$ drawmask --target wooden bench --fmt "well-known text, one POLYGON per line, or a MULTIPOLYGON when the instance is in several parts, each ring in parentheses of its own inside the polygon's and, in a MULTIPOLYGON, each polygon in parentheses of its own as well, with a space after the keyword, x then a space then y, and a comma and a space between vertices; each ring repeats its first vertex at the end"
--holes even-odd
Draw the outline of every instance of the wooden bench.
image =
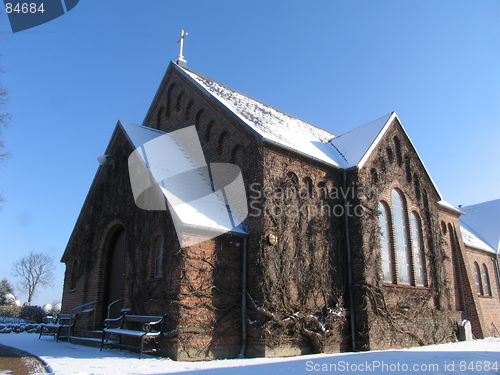
POLYGON ((71 331, 74 327, 77 319, 77 314, 58 314, 56 318, 53 322, 44 323, 40 324, 40 331, 39 340, 42 335, 52 335, 58 342, 61 337, 70 337, 71 331), (66 330, 68 336, 61 336, 61 332, 66 330))
POLYGON ((148 343, 153 342, 159 345, 161 336, 164 329, 165 316, 124 315, 115 319, 105 319, 104 323, 105 327, 102 331, 101 351, 105 345, 130 349, 134 349, 135 347, 122 342, 123 337, 135 338, 140 339, 140 345, 139 351, 141 359, 143 353, 152 352, 155 350, 153 349, 145 351, 143 346, 148 343), (113 342, 109 341, 109 336, 114 336, 118 337, 119 342, 113 342))

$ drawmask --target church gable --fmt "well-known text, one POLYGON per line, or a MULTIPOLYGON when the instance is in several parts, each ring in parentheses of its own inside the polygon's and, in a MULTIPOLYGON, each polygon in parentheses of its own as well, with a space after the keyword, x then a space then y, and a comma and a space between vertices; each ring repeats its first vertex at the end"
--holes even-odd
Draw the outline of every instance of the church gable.
POLYGON ((363 161, 360 168, 351 168, 348 172, 348 183, 357 193, 351 205, 363 207, 358 214, 354 213, 350 219, 354 265, 365 271, 354 275, 354 283, 366 285, 354 294, 367 300, 367 308, 359 312, 358 316, 366 315, 370 328, 369 338, 362 344, 370 349, 431 343, 434 337, 441 336, 453 340, 453 311, 449 310, 453 304, 449 280, 453 275, 450 262, 451 254, 448 249, 443 248, 439 224, 439 207, 440 195, 412 143, 397 117, 393 116, 381 129, 370 152, 356 160, 363 161), (440 323, 431 332, 430 328, 426 331, 407 328, 415 324, 422 327, 430 324, 429 316, 440 323), (412 334, 403 334, 406 330, 412 334))

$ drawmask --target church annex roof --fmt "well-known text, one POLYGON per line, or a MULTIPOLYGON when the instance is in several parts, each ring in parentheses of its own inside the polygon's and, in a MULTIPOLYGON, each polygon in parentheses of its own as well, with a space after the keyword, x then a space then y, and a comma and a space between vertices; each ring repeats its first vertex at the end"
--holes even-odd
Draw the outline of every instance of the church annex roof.
POLYGON ((474 233, 470 228, 463 224, 461 224, 460 229, 462 234, 462 238, 464 242, 465 245, 476 249, 482 250, 493 253, 496 253, 496 251, 483 241, 477 237, 474 233))
POLYGON ((500 199, 484 202, 474 205, 466 206, 459 208, 466 214, 460 218, 461 223, 469 228, 477 237, 491 248, 498 252, 500 251, 500 199))
POLYGON ((393 119, 397 117, 395 113, 393 112, 333 138, 329 141, 341 156, 342 160, 340 164, 343 168, 350 168, 356 166, 360 166, 364 163, 371 152, 385 132, 393 119))

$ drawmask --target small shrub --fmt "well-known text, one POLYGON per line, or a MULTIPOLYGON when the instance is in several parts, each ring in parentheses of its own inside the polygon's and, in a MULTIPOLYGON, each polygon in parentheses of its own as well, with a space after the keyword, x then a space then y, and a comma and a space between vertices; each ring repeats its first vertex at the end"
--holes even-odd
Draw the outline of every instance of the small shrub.
POLYGON ((43 319, 46 315, 44 311, 41 307, 37 306, 28 306, 30 305, 21 307, 21 311, 19 317, 20 318, 30 322, 41 323, 43 319))

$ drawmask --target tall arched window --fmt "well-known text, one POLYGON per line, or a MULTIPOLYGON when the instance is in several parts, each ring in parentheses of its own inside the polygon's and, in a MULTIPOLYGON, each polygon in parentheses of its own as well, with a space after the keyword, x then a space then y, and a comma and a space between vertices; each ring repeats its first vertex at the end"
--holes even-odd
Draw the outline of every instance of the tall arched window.
POLYGON ((378 208, 380 212, 379 220, 380 234, 380 245, 382 262, 383 280, 386 282, 394 283, 393 270, 392 259, 391 240, 390 217, 390 212, 389 208, 385 202, 379 202, 378 208))
POLYGON ((160 129, 161 127, 161 126, 163 115, 165 108, 163 107, 161 107, 157 114, 156 129, 160 129))
POLYGON ((482 277, 484 294, 488 296, 490 296, 492 295, 491 291, 491 287, 490 282, 488 270, 486 265, 484 264, 482 264, 482 277))
POLYGON ((154 269, 154 278, 161 278, 162 276, 163 251, 163 238, 161 235, 157 240, 155 244, 155 248, 154 269))
POLYGON ((421 220, 416 212, 412 212, 411 217, 412 248, 414 264, 415 274, 415 284, 418 286, 426 286, 425 262, 422 231, 421 220))
POLYGON ((403 196, 398 190, 394 189, 392 193, 393 218, 394 220, 394 234, 396 254, 399 277, 399 282, 403 284, 411 284, 411 261, 408 243, 408 230, 406 209, 403 196))
POLYGON ((481 279, 481 273, 479 265, 476 261, 474 264, 474 273, 476 285, 476 290, 478 295, 483 295, 484 293, 483 291, 483 287, 481 279))

